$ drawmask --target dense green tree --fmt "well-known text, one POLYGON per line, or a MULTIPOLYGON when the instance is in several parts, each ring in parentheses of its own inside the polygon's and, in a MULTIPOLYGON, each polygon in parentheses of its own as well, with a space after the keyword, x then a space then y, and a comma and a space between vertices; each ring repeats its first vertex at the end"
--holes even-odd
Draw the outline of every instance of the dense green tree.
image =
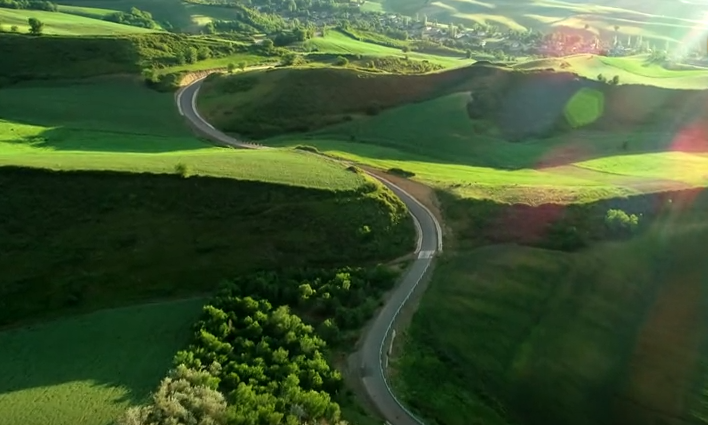
POLYGON ((32 17, 28 19, 28 23, 30 27, 29 32, 30 34, 35 35, 37 36, 42 35, 44 28, 44 23, 38 19, 32 17))

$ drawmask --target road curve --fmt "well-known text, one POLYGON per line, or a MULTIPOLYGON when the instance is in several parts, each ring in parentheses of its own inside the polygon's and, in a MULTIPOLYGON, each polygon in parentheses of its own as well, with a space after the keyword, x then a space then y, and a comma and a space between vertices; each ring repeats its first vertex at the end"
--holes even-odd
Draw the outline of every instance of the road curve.
MULTIPOLYGON (((386 379, 385 369, 388 363, 388 353, 397 316, 429 269, 436 253, 442 252, 442 237, 440 224, 432 213, 412 196, 398 186, 383 178, 369 174, 380 181, 391 190, 406 204, 415 222, 417 234, 416 259, 406 272, 401 282, 395 289, 375 319, 364 339, 361 350, 361 364, 360 375, 365 389, 383 417, 393 425, 425 425, 401 404, 393 393, 386 379)), ((205 136, 217 142, 238 148, 267 149, 266 147, 237 140, 228 136, 216 129, 201 117, 196 107, 196 100, 203 78, 181 89, 175 97, 180 113, 205 136)))

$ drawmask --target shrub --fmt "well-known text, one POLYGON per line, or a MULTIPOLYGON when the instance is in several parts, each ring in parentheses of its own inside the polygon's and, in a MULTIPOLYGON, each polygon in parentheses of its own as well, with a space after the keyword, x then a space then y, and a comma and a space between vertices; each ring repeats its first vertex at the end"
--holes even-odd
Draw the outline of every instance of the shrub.
POLYGON ((180 162, 180 163, 176 164, 174 168, 175 174, 179 175, 182 177, 186 178, 190 176, 192 174, 189 166, 184 163, 180 162))
POLYGON ((366 114, 372 116, 378 115, 381 111, 381 105, 377 102, 372 102, 366 109, 366 114))
POLYGON ((405 170, 398 168, 391 168, 386 171, 390 174, 391 174, 403 177, 408 178, 415 176, 415 173, 405 170))
POLYGON ((319 154, 320 152, 316 147, 307 145, 299 145, 294 148, 294 149, 308 152, 315 153, 319 154))
POLYGON ((609 209, 605 217, 605 224, 608 230, 614 234, 622 235, 633 234, 638 230, 639 224, 639 216, 632 214, 627 214, 625 211, 617 209, 609 209))
POLYGON ((226 423, 226 414, 227 404, 225 398, 217 389, 218 381, 209 372, 190 369, 183 365, 179 365, 175 370, 171 371, 169 376, 163 380, 152 399, 152 403, 146 406, 130 408, 118 421, 118 425, 137 425, 186 424, 204 424, 217 425, 226 423))
POLYGON ((348 59, 346 57, 340 56, 336 58, 335 65, 338 66, 347 66, 349 63, 348 59))

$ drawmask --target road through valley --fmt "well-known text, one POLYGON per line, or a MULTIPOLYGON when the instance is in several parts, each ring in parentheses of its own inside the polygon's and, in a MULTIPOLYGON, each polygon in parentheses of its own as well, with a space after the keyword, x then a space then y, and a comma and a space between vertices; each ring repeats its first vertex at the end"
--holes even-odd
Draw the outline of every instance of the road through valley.
MULTIPOLYGON (((436 254, 442 251, 442 237, 440 224, 431 211, 405 191, 386 179, 371 174, 396 194, 407 206, 416 225, 417 235, 416 259, 405 273, 399 284, 392 292, 386 303, 378 313, 364 338, 360 353, 360 377, 369 396, 384 418, 393 425, 423 425, 421 421, 400 403, 393 393, 387 381, 385 369, 388 362, 388 352, 396 319, 402 308, 414 292, 430 267, 436 254)), ((238 148, 259 149, 269 149, 266 147, 240 141, 217 130, 200 115, 195 104, 203 79, 193 82, 179 91, 176 96, 177 105, 181 114, 203 135, 216 142, 238 148)))

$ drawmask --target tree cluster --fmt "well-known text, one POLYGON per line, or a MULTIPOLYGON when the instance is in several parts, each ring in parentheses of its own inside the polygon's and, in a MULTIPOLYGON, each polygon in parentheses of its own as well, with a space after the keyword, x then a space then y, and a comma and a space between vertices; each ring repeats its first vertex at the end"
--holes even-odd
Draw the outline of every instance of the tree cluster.
POLYGON ((158 27, 158 25, 154 20, 152 16, 149 12, 143 11, 133 6, 129 12, 117 12, 107 15, 104 20, 121 24, 145 28, 152 29, 158 27))
POLYGON ((397 274, 382 267, 370 268, 312 269, 290 269, 279 272, 265 271, 235 279, 227 283, 204 309, 189 347, 177 353, 174 360, 176 367, 161 384, 149 405, 129 410, 121 420, 121 425, 164 425, 174 423, 185 423, 217 425, 293 425, 306 423, 329 424, 339 423, 340 409, 334 399, 342 388, 342 376, 329 366, 325 357, 327 342, 336 343, 342 341, 340 330, 357 329, 371 316, 383 291, 391 287, 397 274))
MULTIPOLYGON (((232 280, 225 285, 222 295, 229 296, 239 296, 254 295, 268 300, 274 304, 289 306, 307 320, 309 324, 316 326, 321 337, 331 344, 340 343, 344 336, 342 332, 360 328, 373 313, 379 304, 380 297, 394 285, 397 274, 383 267, 367 268, 315 269, 290 269, 277 272, 265 271, 232 280)), ((370 229, 362 228, 359 233, 365 234, 370 229)))
POLYGON ((58 6, 54 3, 49 1, 41 0, 0 0, 0 8, 31 10, 49 11, 54 12, 58 11, 58 6))

